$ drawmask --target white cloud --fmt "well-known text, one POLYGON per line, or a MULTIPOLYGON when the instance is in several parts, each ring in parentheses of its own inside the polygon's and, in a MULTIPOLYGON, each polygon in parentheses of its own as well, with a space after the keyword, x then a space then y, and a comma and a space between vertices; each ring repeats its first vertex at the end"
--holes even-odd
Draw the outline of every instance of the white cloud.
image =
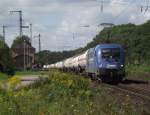
MULTIPOLYGON (((104 22, 111 22, 117 24, 127 23, 131 22, 136 24, 140 24, 144 22, 150 18, 150 13, 148 12, 144 14, 140 12, 140 8, 133 2, 135 4, 131 4, 132 0, 107 0, 104 4, 104 10, 102 13, 100 10, 101 5, 99 0, 12 0, 0 1, 0 25, 5 24, 10 24, 18 26, 18 20, 19 18, 17 14, 11 16, 9 13, 10 10, 22 10, 23 12, 24 25, 31 23, 33 24, 33 35, 38 35, 36 34, 41 33, 42 45, 43 49, 53 50, 57 50, 72 49, 86 45, 87 42, 91 41, 94 36, 102 29, 102 27, 98 28, 97 25, 104 22), (82 27, 80 26, 89 25, 91 26, 88 28, 82 27), (74 40, 73 37, 73 32, 74 34, 74 40)), ((7 42, 10 46, 14 37, 18 35, 18 27, 13 28, 8 28, 6 36, 7 38, 7 42)), ((34 39, 33 41, 36 48, 38 48, 38 40, 34 39)), ((29 34, 29 30, 23 30, 28 36, 29 34)))

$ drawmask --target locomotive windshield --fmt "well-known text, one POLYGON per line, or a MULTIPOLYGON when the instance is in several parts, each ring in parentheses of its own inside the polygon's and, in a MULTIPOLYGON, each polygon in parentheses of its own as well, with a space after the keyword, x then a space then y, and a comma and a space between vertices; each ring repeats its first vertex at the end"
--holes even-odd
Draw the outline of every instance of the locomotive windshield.
POLYGON ((102 49, 102 58, 105 59, 115 59, 116 60, 120 59, 120 49, 118 48, 108 48, 106 49, 102 49))

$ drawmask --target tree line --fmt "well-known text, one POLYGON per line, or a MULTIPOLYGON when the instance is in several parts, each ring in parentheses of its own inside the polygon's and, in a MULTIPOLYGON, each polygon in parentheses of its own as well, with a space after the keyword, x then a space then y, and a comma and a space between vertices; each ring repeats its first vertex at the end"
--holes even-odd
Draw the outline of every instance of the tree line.
POLYGON ((104 29, 95 36, 92 41, 85 46, 85 47, 70 51, 57 52, 45 51, 38 53, 36 57, 41 57, 36 60, 39 61, 44 64, 48 64, 55 63, 55 62, 63 60, 67 58, 75 55, 84 51, 97 45, 97 44, 110 43, 116 43, 120 44, 125 48, 126 56, 126 64, 131 65, 129 64, 134 64, 138 65, 143 64, 141 65, 146 65, 150 64, 150 21, 148 21, 145 23, 140 25, 130 24, 132 23, 127 24, 117 25, 110 28, 106 28, 104 29))
POLYGON ((4 37, 0 36, 0 72, 2 72, 7 73, 11 75, 14 74, 15 70, 14 64, 13 61, 12 54, 11 50, 8 46, 3 40, 3 38, 4 37))
MULTIPOLYGON (((86 47, 79 48, 75 50, 58 52, 54 52, 46 50, 40 52, 35 54, 35 63, 39 63, 43 65, 46 64, 50 64, 63 60, 67 58, 83 52, 84 51, 97 45, 97 44, 110 43, 116 43, 120 44, 125 48, 126 56, 126 64, 131 65, 129 64, 144 65, 149 65, 150 63, 150 21, 148 21, 145 23, 140 25, 130 24, 132 23, 127 24, 117 25, 110 28, 106 28, 104 29, 95 36, 92 41, 85 46, 86 47)), ((15 67, 13 61, 11 48, 9 48, 7 44, 3 41, 3 37, 1 35, 0 37, 0 71, 5 72, 10 74, 14 73, 15 69, 15 67)), ((14 47, 21 42, 26 39, 29 41, 29 38, 25 36, 22 37, 25 39, 21 39, 18 37, 15 39, 12 45, 12 49, 14 47)))

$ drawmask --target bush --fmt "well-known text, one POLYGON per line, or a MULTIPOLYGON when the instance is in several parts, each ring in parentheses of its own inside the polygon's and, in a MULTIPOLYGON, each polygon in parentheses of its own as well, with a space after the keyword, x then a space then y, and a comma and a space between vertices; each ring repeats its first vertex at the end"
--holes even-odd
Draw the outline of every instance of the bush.
MULTIPOLYGON (((3 115, 13 115, 11 114, 18 115, 64 115, 102 115, 118 115, 122 114, 127 115, 140 115, 142 110, 137 108, 138 112, 132 104, 130 97, 125 95, 119 96, 123 99, 119 99, 117 95, 114 94, 116 93, 112 93, 112 89, 107 88, 100 85, 100 86, 96 85, 96 87, 90 80, 77 75, 64 73, 58 71, 52 70, 49 74, 49 78, 46 83, 40 83, 30 89, 27 88, 20 91, 15 92, 11 90, 12 91, 6 92, 0 89, 0 114, 3 115)), ((18 79, 14 78, 10 80, 10 84, 14 84, 18 83, 18 79)))
POLYGON ((2 41, 0 39, 0 71, 6 73, 10 75, 13 75, 15 73, 15 69, 12 56, 12 52, 11 51, 7 45, 8 44, 6 44, 2 41))

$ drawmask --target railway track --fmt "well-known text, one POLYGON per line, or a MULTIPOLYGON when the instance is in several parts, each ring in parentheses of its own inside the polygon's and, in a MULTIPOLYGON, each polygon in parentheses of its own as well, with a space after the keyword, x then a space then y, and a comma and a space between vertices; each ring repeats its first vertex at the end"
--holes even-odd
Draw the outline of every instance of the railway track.
MULTIPOLYGON (((117 85, 113 85, 106 83, 102 83, 101 79, 97 78, 94 79, 91 79, 93 83, 98 85, 99 84, 103 86, 108 87, 112 89, 116 89, 114 90, 119 91, 126 94, 130 95, 130 96, 139 98, 145 100, 143 101, 147 101, 150 105, 150 88, 148 88, 149 89, 143 87, 139 87, 139 84, 133 83, 131 83, 135 85, 131 86, 126 84, 123 84, 121 83, 117 85)), ((148 86, 149 87, 150 87, 150 84, 146 82, 143 82, 143 84, 147 84, 148 86)))
POLYGON ((129 95, 132 96, 140 98, 146 101, 150 102, 150 91, 148 90, 146 90, 142 88, 135 88, 123 85, 122 84, 116 85, 102 84, 102 85, 116 90, 129 95))

